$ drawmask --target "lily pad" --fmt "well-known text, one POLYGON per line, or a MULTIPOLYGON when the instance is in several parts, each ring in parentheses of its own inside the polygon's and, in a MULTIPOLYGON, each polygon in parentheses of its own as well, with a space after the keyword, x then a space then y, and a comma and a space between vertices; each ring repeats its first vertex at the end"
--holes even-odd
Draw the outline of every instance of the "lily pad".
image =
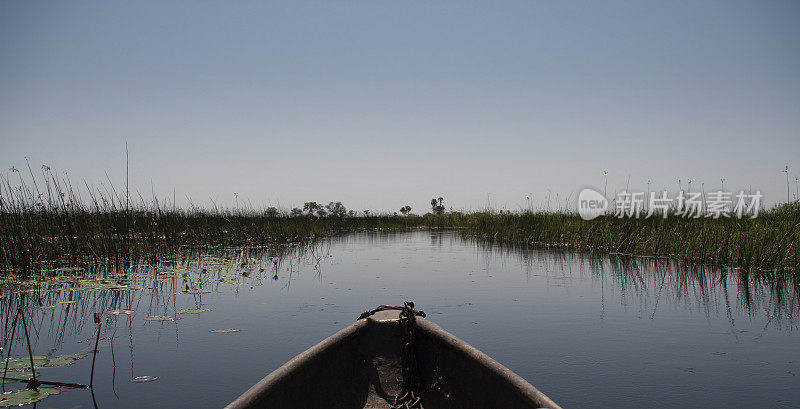
POLYGON ((206 294, 215 293, 216 291, 207 290, 199 289, 189 289, 181 291, 181 293, 186 294, 206 294))
MULTIPOLYGON (((59 367, 69 365, 73 363, 77 360, 87 356, 83 354, 68 354, 50 358, 43 356, 33 356, 33 361, 36 368, 45 367, 59 367)), ((11 358, 8 362, 8 371, 14 371, 26 370, 30 369, 30 357, 20 357, 16 358, 11 358)), ((17 373, 9 376, 13 378, 18 378, 25 373, 17 373)), ((0 363, 0 367, 5 368, 5 362, 0 363)))
POLYGON ((152 321, 174 321, 175 319, 176 318, 165 316, 149 316, 145 318, 145 320, 152 321))
MULTIPOLYGON (((6 384, 16 382, 25 382, 32 379, 32 373, 28 372, 9 372, 4 379, 6 384)), ((0 380, 3 379, 0 375, 0 380)))
POLYGON ((126 315, 130 315, 134 313, 134 311, 133 310, 121 309, 117 309, 115 310, 110 310, 105 312, 106 314, 113 315, 117 316, 122 314, 126 315))
POLYGON ((88 355, 80 354, 72 354, 70 355, 62 355, 51 359, 43 366, 48 367, 59 367, 69 365, 82 358, 86 357, 88 355))
MULTIPOLYGON (((26 369, 30 369, 30 357, 26 356, 24 357, 12 358, 8 359, 8 371, 17 371, 26 369)), ((33 365, 38 368, 45 365, 49 360, 46 356, 33 356, 33 365)), ((5 362, 0 363, 0 364, 5 369, 5 362)))
POLYGON ((139 376, 130 380, 130 382, 137 383, 149 382, 154 381, 158 379, 158 376, 139 376))
POLYGON ((210 311, 210 309, 184 309, 177 312, 180 314, 199 314, 205 312, 210 311))
POLYGON ((40 387, 37 389, 25 389, 7 392, 0 395, 0 406, 18 406, 35 403, 45 398, 50 395, 56 395, 61 393, 61 389, 50 387, 40 387))
POLYGON ((238 329, 221 329, 217 330, 212 330, 208 332, 215 333, 229 333, 240 332, 240 330, 238 329))

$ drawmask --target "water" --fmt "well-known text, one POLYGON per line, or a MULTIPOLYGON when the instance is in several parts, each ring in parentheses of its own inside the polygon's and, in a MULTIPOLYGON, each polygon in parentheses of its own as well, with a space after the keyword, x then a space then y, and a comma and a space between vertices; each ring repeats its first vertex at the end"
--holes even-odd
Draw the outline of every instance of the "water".
MULTIPOLYGON (((329 241, 308 251, 293 246, 280 255, 276 278, 268 249, 242 267, 242 252, 233 250, 191 259, 188 268, 161 263, 131 271, 139 284, 155 288, 127 291, 65 291, 44 293, 41 304, 56 305, 51 309, 30 308, 34 354, 51 355, 86 352, 94 341, 93 312, 115 308, 135 309, 134 315, 103 316, 101 337, 114 337, 100 342, 95 371, 94 399, 88 390, 66 390, 37 404, 43 408, 118 408, 163 407, 222 407, 281 364, 350 323, 362 312, 381 304, 398 304, 411 299, 436 323, 503 363, 566 408, 593 407, 635 408, 716 407, 790 408, 800 406, 800 341, 796 318, 799 308, 796 284, 743 278, 735 271, 693 269, 688 272, 673 263, 648 259, 597 258, 553 251, 514 249, 483 245, 460 238, 457 233, 417 231, 406 233, 360 233, 329 241), (217 291, 209 294, 175 294, 204 280, 203 289, 217 291), (149 383, 130 383, 131 378, 148 375, 160 378, 149 383), (177 321, 157 322, 144 319, 159 315, 183 318, 177 321), (199 315, 175 314, 181 309, 210 308, 199 315), (231 328, 241 332, 212 334, 208 331, 231 328), (152 282, 155 272, 166 272, 159 281, 152 282), (76 303, 58 303, 71 297, 76 303)), ((88 383, 92 355, 65 367, 41 369, 42 379, 88 383)), ((7 329, 8 311, 20 294, 4 295, 3 324, 7 329)), ((12 356, 24 355, 26 341, 17 333, 12 356)), ((49 284, 52 288, 74 284, 49 284)))

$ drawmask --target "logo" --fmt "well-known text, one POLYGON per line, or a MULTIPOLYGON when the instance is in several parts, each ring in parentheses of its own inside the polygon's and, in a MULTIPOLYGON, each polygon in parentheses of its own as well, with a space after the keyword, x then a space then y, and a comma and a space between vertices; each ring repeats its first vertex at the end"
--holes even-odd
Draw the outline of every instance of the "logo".
POLYGON ((604 195, 591 188, 585 188, 580 191, 578 198, 578 212, 581 218, 588 221, 596 218, 605 213, 609 205, 608 201, 604 196, 604 195))

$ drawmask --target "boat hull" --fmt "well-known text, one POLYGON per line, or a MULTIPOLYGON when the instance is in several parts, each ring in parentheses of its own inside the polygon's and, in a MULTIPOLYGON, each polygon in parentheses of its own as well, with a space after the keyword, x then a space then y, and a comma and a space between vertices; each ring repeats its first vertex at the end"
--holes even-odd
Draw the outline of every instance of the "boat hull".
MULTIPOLYGON (((229 405, 227 409, 276 408, 390 408, 393 398, 400 390, 402 378, 401 364, 402 330, 396 311, 386 311, 358 321, 297 356, 257 383, 229 405)), ((548 408, 556 409, 561 408, 522 378, 473 347, 424 318, 416 318, 415 349, 422 387, 420 391, 423 407, 427 409, 446 408, 548 408)))

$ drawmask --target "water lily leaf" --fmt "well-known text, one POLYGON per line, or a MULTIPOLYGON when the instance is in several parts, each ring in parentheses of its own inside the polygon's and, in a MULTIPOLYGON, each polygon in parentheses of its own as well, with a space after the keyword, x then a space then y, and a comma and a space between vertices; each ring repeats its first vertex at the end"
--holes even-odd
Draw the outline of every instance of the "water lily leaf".
MULTIPOLYGON (((23 357, 12 358, 8 359, 8 371, 17 371, 26 369, 30 369, 30 357, 27 356, 23 357)), ((33 356, 33 363, 36 368, 40 367, 46 364, 50 360, 44 356, 33 356)), ((0 364, 5 369, 5 361, 0 364)))
POLYGON ((122 314, 129 315, 133 314, 135 312, 132 310, 122 309, 119 309, 115 310, 111 310, 104 312, 107 314, 113 315, 117 316, 122 314))
POLYGON ((199 289, 189 289, 181 291, 181 293, 188 294, 206 294, 215 293, 216 291, 207 290, 199 289))
POLYGON ((45 387, 40 387, 37 389, 25 389, 7 392, 0 395, 0 406, 18 406, 35 403, 45 398, 50 395, 56 395, 61 392, 59 388, 45 387))
POLYGON ((212 330, 208 332, 215 333, 231 333, 238 332, 241 330, 237 329, 221 329, 217 330, 212 330))
POLYGON ((165 316, 149 316, 144 320, 153 321, 174 321, 176 318, 165 316))
POLYGON ((130 382, 137 383, 149 382, 157 380, 159 378, 156 376, 139 376, 130 380, 130 382))
POLYGON ((210 309, 184 309, 177 312, 180 314, 199 314, 205 312, 210 311, 210 309))
MULTIPOLYGON (((16 382, 24 382, 32 379, 32 373, 28 372, 9 372, 6 378, 4 378, 6 384, 16 382)), ((1 375, 0 379, 3 379, 1 375)))
POLYGON ((69 365, 82 358, 86 357, 88 355, 80 354, 72 354, 70 355, 62 355, 51 359, 43 366, 48 367, 59 367, 69 365))

